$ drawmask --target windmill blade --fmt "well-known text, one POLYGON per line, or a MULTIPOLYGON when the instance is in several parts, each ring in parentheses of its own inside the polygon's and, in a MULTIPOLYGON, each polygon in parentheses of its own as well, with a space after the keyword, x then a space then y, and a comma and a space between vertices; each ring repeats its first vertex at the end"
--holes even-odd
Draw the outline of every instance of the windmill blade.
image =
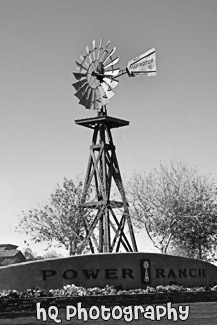
POLYGON ((84 84, 74 95, 79 99, 81 99, 83 96, 86 90, 89 86, 88 83, 84 84))
POLYGON ((104 69, 106 69, 111 66, 115 65, 119 60, 119 57, 116 58, 109 63, 109 64, 104 67, 104 69))
POLYGON ((90 64, 92 64, 92 61, 89 49, 88 45, 86 48, 88 59, 89 57, 90 64))
POLYGON ((86 108, 89 109, 93 108, 94 102, 94 94, 95 90, 93 89, 91 89, 88 95, 87 101, 86 108))
POLYGON ((99 101, 101 97, 100 96, 99 91, 98 93, 97 88, 95 88, 94 97, 94 102, 99 101))
POLYGON ((97 64, 96 55, 96 51, 97 49, 95 40, 93 40, 92 43, 92 48, 93 48, 91 52, 92 52, 93 61, 94 67, 96 70, 97 64))
MULTIPOLYGON (((92 82, 88 81, 82 85, 82 87, 78 89, 77 93, 74 95, 77 97, 81 100, 83 98, 86 98, 86 100, 88 99, 91 91, 96 89, 94 88, 92 88, 92 84, 93 84, 95 80, 94 81, 94 78, 92 82)), ((82 104, 83 102, 81 101, 82 106, 84 104, 82 104)))
POLYGON ((115 94, 115 93, 109 85, 108 85, 104 82, 102 82, 101 85, 105 93, 107 98, 109 99, 113 97, 115 94))
POLYGON ((81 65, 83 65, 83 62, 88 68, 89 66, 85 60, 87 56, 88 55, 83 56, 81 53, 80 58, 82 62, 81 65))
POLYGON ((107 105, 109 101, 106 95, 104 90, 101 85, 96 89, 98 89, 100 97, 100 99, 102 106, 107 105))
POLYGON ((103 62, 105 56, 108 52, 107 49, 110 43, 110 41, 108 41, 103 51, 102 55, 100 59, 101 62, 103 62))
POLYGON ((86 98, 82 97, 79 102, 79 104, 80 104, 86 107, 87 109, 86 105, 87 107, 87 102, 86 98))
POLYGON ((113 90, 116 86, 117 88, 117 86, 119 82, 118 80, 110 79, 105 77, 104 76, 103 81, 107 82, 105 83, 108 84, 113 90))
POLYGON ((96 93, 97 95, 97 93, 96 89, 93 89, 93 102, 92 100, 93 104, 93 107, 91 108, 95 109, 97 97, 96 93))
POLYGON ((80 99, 80 100, 79 104, 84 105, 88 110, 89 108, 88 102, 89 98, 89 97, 91 93, 92 89, 89 87, 87 87, 87 88, 80 99))
POLYGON ((92 49, 93 60, 95 61, 96 60, 95 51, 96 49, 95 44, 95 40, 92 41, 92 45, 93 51, 92 49))
POLYGON ((84 59, 83 55, 80 55, 80 58, 83 62, 85 58, 84 59))
MULTIPOLYGON (((84 63, 87 67, 88 69, 90 64, 85 61, 84 63)), ((87 56, 88 56, 88 55, 87 54, 87 56)))
POLYGON ((73 73, 74 77, 78 80, 84 78, 88 77, 87 76, 87 74, 83 73, 73 73))
POLYGON ((85 80, 79 80, 79 81, 72 84, 72 85, 76 90, 77 91, 83 87, 83 85, 87 83, 87 79, 83 79, 85 80))
POLYGON ((100 110, 102 108, 102 104, 100 100, 98 100, 94 102, 94 108, 92 109, 96 110, 100 110))
POLYGON ((93 108, 93 104, 92 97, 93 99, 93 95, 92 93, 96 90, 94 90, 89 87, 90 88, 87 88, 85 92, 81 98, 80 99, 79 104, 84 105, 86 109, 90 109, 93 108))
POLYGON ((96 110, 101 109, 101 103, 99 93, 96 88, 95 90, 94 88, 94 94, 93 105, 93 109, 96 110))
POLYGON ((94 51, 96 48, 95 43, 96 43, 94 39, 92 42, 92 47, 94 51))
POLYGON ((115 69, 113 70, 109 70, 104 72, 104 75, 113 76, 114 77, 118 75, 120 71, 120 69, 115 69))
POLYGON ((108 55, 103 62, 104 65, 108 60, 114 53, 116 51, 116 47, 114 47, 110 53, 108 55))
POLYGON ((88 69, 78 62, 76 61, 77 68, 76 66, 76 68, 81 71, 82 71, 83 68, 85 71, 88 71, 88 69))
POLYGON ((101 98, 105 97, 103 98, 106 98, 105 92, 102 87, 101 84, 100 84, 97 89, 98 89, 99 93, 99 97, 101 98))
POLYGON ((103 41, 103 37, 102 39, 101 37, 99 46, 98 51, 97 60, 99 60, 100 51, 104 48, 102 48, 103 41))
POLYGON ((102 108, 99 106, 101 105, 99 93, 96 88, 94 89, 93 90, 93 105, 92 107, 94 110, 102 108))
POLYGON ((86 59, 87 55, 83 56, 84 55, 80 55, 80 58, 82 61, 81 65, 83 65, 83 62, 87 67, 88 69, 89 65, 86 61, 86 59))

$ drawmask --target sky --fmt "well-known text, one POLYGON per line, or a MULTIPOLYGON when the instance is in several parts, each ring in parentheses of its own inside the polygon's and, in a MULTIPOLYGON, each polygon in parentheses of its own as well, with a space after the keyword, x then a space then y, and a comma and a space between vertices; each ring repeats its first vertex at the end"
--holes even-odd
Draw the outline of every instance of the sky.
MULTIPOLYGON (((130 125, 113 131, 119 165, 124 179, 129 179, 133 171, 148 172, 159 166, 160 161, 179 160, 199 165, 204 173, 208 173, 217 179, 217 93, 216 88, 217 64, 216 60, 217 46, 216 32, 217 28, 217 0, 211 0, 65 0, 0 0, 0 139, 0 242, 15 244, 22 248, 26 238, 14 232, 21 212, 37 207, 41 202, 46 202, 57 183, 61 183, 64 177, 75 179, 77 174, 85 174, 89 153, 91 131, 75 124, 74 120, 95 116, 97 112, 87 110, 79 104, 71 84, 75 82, 72 72, 76 71, 75 61, 95 39, 98 45, 101 37, 117 48, 116 53, 120 58, 119 67, 125 69, 129 60, 154 47, 157 55, 157 77, 149 77, 130 78, 126 75, 122 76, 114 96, 107 107, 109 115, 130 121, 130 125)), ((145 251, 153 249, 144 234, 137 235, 139 250, 145 251)), ((37 245, 34 250, 40 250, 37 245)))

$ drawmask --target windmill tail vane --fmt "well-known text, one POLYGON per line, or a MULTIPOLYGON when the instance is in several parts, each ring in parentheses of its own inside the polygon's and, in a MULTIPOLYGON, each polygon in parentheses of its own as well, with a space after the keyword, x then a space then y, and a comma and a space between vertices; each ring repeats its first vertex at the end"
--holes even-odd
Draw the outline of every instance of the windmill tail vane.
POLYGON ((80 55, 81 62, 76 62, 76 67, 78 71, 73 73, 76 80, 77 81, 72 84, 76 91, 75 95, 79 100, 79 104, 83 105, 87 109, 91 109, 99 111, 106 110, 105 108, 109 101, 115 94, 114 90, 117 86, 119 82, 118 78, 126 73, 130 76, 139 76, 143 75, 148 76, 156 76, 156 53, 154 48, 144 53, 128 62, 126 69, 121 69, 116 66, 119 61, 119 57, 113 57, 117 47, 110 48, 110 40, 103 46, 103 39, 101 39, 97 47, 95 39, 92 43, 91 47, 87 46, 85 55, 80 55))
POLYGON ((156 53, 155 48, 152 48, 152 49, 144 53, 133 59, 128 62, 126 70, 127 70, 129 76, 156 76, 157 72, 156 67, 156 53))

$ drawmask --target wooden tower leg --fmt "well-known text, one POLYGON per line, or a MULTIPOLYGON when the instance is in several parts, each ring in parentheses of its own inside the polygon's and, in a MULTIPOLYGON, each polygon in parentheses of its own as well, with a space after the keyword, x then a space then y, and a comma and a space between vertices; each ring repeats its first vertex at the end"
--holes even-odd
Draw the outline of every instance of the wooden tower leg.
POLYGON ((86 208, 88 212, 88 218, 90 222, 86 223, 86 230, 87 234, 86 238, 89 242, 91 252, 107 253, 110 252, 117 252, 123 249, 128 252, 137 252, 137 247, 132 225, 129 212, 129 208, 124 189, 111 132, 111 128, 124 126, 129 124, 129 122, 113 118, 106 115, 100 117, 89 119, 76 121, 77 124, 88 127, 93 129, 92 143, 90 147, 90 153, 84 185, 82 201, 82 206, 86 208), (111 198, 115 195, 115 199, 111 198))

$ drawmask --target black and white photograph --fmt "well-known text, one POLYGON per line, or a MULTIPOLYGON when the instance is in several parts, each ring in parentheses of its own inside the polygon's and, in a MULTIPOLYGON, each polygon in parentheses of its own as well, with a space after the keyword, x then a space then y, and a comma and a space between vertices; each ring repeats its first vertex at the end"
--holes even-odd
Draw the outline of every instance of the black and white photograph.
POLYGON ((159 324, 213 325, 217 323, 217 91, 217 0, 0 0, 0 257, 0 324, 119 324, 159 324))

